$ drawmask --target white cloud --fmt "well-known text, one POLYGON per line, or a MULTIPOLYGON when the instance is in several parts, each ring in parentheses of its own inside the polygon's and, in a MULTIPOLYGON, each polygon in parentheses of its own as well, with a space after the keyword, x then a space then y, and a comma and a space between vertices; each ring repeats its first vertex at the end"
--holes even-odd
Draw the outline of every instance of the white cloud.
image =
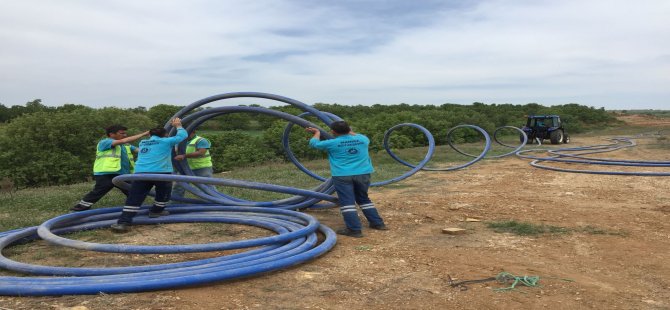
POLYGON ((406 103, 414 104, 469 103, 473 102, 562 104, 572 102, 609 108, 668 108, 670 99, 670 43, 669 2, 663 0, 627 1, 495 1, 465 2, 459 6, 445 6, 438 2, 418 2, 410 9, 401 2, 386 2, 383 10, 374 2, 232 1, 61 1, 27 0, 0 4, 0 73, 0 102, 6 105, 21 104, 39 97, 48 105, 75 103, 96 106, 150 106, 160 103, 186 104, 214 94, 237 91, 255 91, 275 93, 305 102, 335 102, 343 104, 406 103))

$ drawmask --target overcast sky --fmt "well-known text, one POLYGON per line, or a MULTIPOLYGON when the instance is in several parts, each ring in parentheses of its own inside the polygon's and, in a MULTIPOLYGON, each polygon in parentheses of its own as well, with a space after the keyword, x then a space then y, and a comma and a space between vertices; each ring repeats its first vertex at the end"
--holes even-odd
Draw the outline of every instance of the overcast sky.
MULTIPOLYGON (((399 1, 233 0, 217 1, 115 0, 95 1, 73 0, 0 0, 0 102, 6 106, 21 104, 39 98, 48 106, 58 106, 69 103, 91 106, 148 107, 161 103, 184 105, 212 95, 231 92, 252 91, 283 95, 306 103, 373 104, 470 104, 474 102, 523 104, 533 102, 548 105, 575 103, 609 109, 670 109, 670 0, 563 0, 399 1)), ((275 102, 258 101, 263 105, 279 105, 275 102)))

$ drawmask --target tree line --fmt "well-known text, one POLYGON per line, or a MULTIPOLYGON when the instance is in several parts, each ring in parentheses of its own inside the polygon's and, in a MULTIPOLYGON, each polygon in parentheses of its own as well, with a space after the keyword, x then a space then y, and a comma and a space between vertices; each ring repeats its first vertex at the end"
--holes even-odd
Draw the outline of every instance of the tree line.
MULTIPOLYGON (((16 105, 9 107, 0 104, 0 178, 7 177, 20 187, 67 184, 91 179, 96 144, 104 135, 104 128, 113 124, 121 124, 127 127, 130 135, 155 127, 164 125, 182 106, 161 104, 148 108, 93 108, 83 105, 67 104, 56 107, 46 106, 38 98, 22 106, 16 105)), ((487 104, 476 102, 470 105, 447 104, 439 105, 361 105, 351 106, 336 104, 318 103, 314 105, 319 110, 332 113, 348 121, 354 130, 370 137, 372 152, 382 151, 383 135, 387 129, 400 123, 417 123, 427 128, 435 137, 438 145, 446 143, 446 134, 449 129, 460 124, 474 124, 492 133, 498 127, 507 125, 520 126, 525 123, 526 115, 549 114, 560 115, 568 131, 573 134, 617 124, 616 117, 602 108, 596 108, 572 103, 548 107, 534 103, 522 105, 502 104, 487 104)), ((287 160, 280 140, 287 122, 264 115, 244 113, 234 113, 210 119, 199 127, 199 135, 206 137, 212 142, 211 154, 216 172, 274 161, 287 160)), ((291 132, 290 147, 297 157, 304 160, 324 157, 323 153, 308 148, 305 140, 308 135, 301 128, 294 126, 291 132)), ((397 130, 391 138, 391 147, 399 149, 426 145, 427 141, 420 131, 410 128, 397 130)), ((475 142, 482 138, 477 132, 464 130, 453 135, 457 142, 475 142)), ((269 108, 296 115, 303 112, 292 106, 278 106, 269 108)))

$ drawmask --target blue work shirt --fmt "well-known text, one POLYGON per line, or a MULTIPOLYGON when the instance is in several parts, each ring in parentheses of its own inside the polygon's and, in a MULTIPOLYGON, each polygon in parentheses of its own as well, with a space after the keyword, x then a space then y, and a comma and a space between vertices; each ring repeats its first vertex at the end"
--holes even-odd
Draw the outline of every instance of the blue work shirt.
POLYGON ((202 138, 201 136, 201 138, 196 144, 195 148, 198 149, 200 148, 209 149, 211 148, 211 143, 206 138, 202 138))
MULTIPOLYGON (((132 154, 127 154, 126 149, 123 144, 119 144, 121 151, 121 169, 117 172, 95 172, 94 175, 120 174, 130 174, 130 165, 129 156, 132 156, 132 154)), ((106 138, 98 142, 97 148, 100 152, 111 149, 114 139, 106 138)), ((130 147, 132 152, 138 148, 132 145, 130 147)))
POLYGON ((359 134, 352 135, 346 134, 337 137, 333 139, 320 141, 318 138, 311 138, 309 142, 310 147, 327 151, 331 170, 331 176, 345 176, 367 174, 374 171, 368 151, 370 141, 366 136, 359 134))
POLYGON ((139 143, 139 148, 138 159, 135 166, 135 173, 173 173, 172 158, 172 148, 188 137, 188 133, 183 128, 179 128, 175 136, 169 137, 165 137, 151 136, 149 139, 143 140, 139 143))

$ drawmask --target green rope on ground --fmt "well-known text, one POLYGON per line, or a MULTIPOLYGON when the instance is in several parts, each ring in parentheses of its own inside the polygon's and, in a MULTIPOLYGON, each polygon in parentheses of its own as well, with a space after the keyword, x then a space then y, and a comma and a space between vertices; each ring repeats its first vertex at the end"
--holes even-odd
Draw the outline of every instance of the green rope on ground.
POLYGON ((535 287, 539 285, 538 283, 541 277, 537 276, 527 276, 519 277, 507 272, 501 272, 496 276, 496 280, 500 283, 507 283, 513 281, 510 287, 495 289, 493 290, 498 291, 504 291, 516 289, 515 288, 517 284, 521 284, 530 287, 535 287))

